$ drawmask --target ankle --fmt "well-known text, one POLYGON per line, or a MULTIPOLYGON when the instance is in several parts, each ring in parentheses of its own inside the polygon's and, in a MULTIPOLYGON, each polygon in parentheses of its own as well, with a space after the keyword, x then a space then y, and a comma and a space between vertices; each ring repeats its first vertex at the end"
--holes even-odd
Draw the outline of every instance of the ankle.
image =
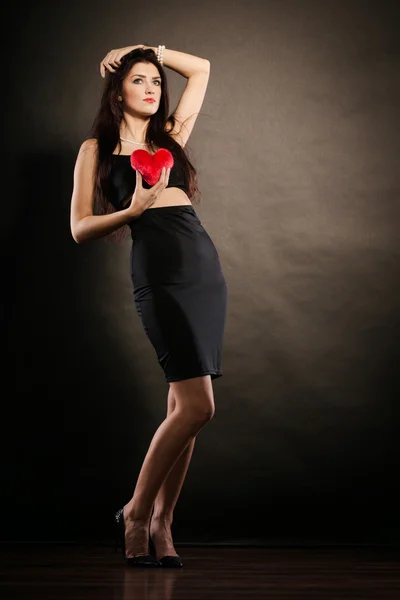
POLYGON ((125 506, 124 515, 125 519, 132 521, 136 521, 135 522, 138 526, 142 525, 144 526, 148 526, 150 522, 150 517, 148 516, 144 516, 134 509, 129 505, 129 504, 125 506))
POLYGON ((155 511, 152 516, 150 520, 154 523, 161 524, 166 524, 170 526, 172 524, 173 520, 173 515, 170 513, 157 512, 155 511))

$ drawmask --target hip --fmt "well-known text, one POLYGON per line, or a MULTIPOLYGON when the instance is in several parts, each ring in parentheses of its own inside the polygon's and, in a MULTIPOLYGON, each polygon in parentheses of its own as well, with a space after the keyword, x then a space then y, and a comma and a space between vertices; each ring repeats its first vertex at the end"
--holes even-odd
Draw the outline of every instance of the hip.
POLYGON ((132 241, 130 256, 130 273, 134 288, 150 285, 174 285, 178 284, 189 285, 200 282, 207 283, 219 281, 225 283, 218 251, 213 241, 204 229, 203 231, 194 235, 186 236, 168 235, 150 239, 144 238, 132 241))

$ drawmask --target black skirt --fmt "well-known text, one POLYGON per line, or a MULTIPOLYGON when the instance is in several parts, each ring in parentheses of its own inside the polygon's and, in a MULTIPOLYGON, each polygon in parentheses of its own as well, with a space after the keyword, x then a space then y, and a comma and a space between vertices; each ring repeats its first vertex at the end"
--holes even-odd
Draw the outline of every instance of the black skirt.
POLYGON ((130 257, 131 273, 136 308, 146 333, 155 350, 160 365, 164 372, 167 382, 182 380, 209 374, 213 380, 221 376, 222 349, 227 307, 227 285, 222 272, 218 253, 213 242, 201 223, 192 205, 149 208, 129 224, 132 234, 132 244, 130 257))

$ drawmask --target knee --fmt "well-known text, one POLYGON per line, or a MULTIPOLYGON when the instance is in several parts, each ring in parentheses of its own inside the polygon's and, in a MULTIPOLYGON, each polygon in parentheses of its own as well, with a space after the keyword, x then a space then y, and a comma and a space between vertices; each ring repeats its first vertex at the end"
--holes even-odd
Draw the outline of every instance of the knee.
POLYGON ((201 428, 205 424, 211 420, 214 415, 215 410, 213 406, 208 403, 192 401, 191 405, 179 406, 179 404, 176 408, 177 412, 182 415, 186 422, 193 426, 196 431, 201 428))
POLYGON ((186 407, 190 413, 193 420, 198 423, 203 424, 209 421, 213 418, 215 412, 215 408, 214 403, 212 399, 208 397, 203 397, 199 398, 192 398, 191 405, 186 407))
POLYGON ((197 420, 201 422, 206 422, 210 421, 213 417, 215 412, 215 406, 208 403, 205 405, 199 405, 198 407, 194 407, 194 413, 195 415, 197 420))
POLYGON ((185 413, 192 422, 203 423, 210 421, 213 417, 215 413, 214 397, 208 376, 190 379, 172 383, 170 391, 170 402, 175 404, 175 408, 185 413))

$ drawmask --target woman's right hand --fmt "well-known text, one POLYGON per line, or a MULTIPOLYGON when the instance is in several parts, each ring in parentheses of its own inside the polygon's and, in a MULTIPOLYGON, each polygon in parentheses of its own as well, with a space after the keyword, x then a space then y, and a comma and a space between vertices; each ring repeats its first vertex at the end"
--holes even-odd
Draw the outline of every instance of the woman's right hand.
POLYGON ((119 66, 121 65, 121 61, 124 56, 132 51, 137 48, 146 48, 142 43, 138 45, 130 46, 112 50, 106 54, 106 55, 100 63, 100 72, 102 77, 105 78, 106 68, 109 72, 114 73, 119 66))
POLYGON ((139 216, 157 200, 168 184, 171 169, 164 167, 161 169, 160 179, 155 185, 148 189, 143 188, 142 183, 142 174, 136 169, 136 187, 130 204, 126 209, 130 215, 134 218, 139 216))

